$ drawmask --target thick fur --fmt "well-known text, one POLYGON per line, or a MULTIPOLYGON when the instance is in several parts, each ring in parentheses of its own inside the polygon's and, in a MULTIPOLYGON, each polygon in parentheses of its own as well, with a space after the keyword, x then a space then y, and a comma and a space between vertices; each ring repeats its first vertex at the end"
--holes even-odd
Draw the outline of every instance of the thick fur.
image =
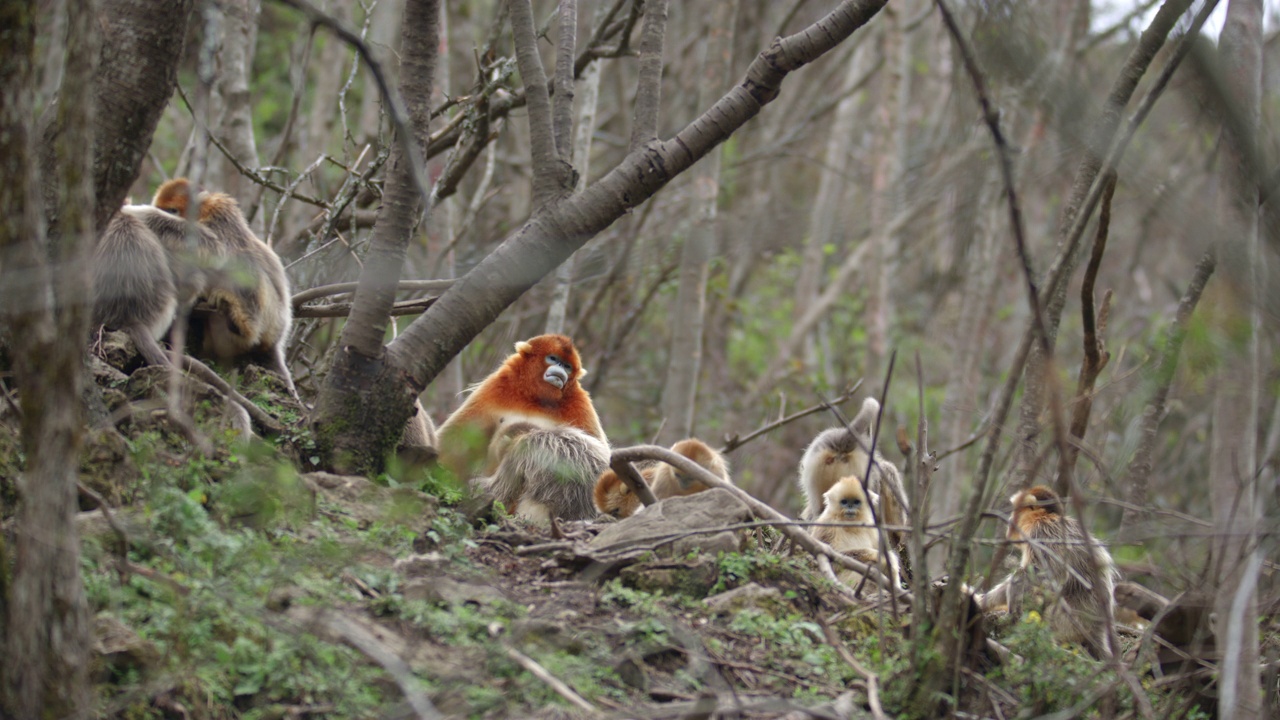
MULTIPOLYGON (((595 505, 600 512, 619 518, 629 517, 639 511, 642 505, 639 499, 612 469, 606 469, 600 476, 595 485, 594 494, 595 505)), ((650 463, 638 468, 643 480, 649 485, 658 500, 676 496, 684 496, 707 490, 708 486, 664 463, 650 463)), ((698 439, 691 438, 675 442, 671 450, 692 460, 727 482, 731 482, 728 463, 722 455, 698 439)))
MULTIPOLYGON (((141 219, 123 209, 113 217, 95 247, 92 272, 94 285, 93 323, 128 332, 136 331, 149 337, 154 341, 163 337, 174 320, 178 304, 168 256, 160 241, 141 219)), ((147 357, 148 362, 163 363, 163 357, 158 359, 147 357)))
POLYGON ((1037 486, 1011 496, 1013 513, 1007 533, 1008 540, 1021 543, 1021 560, 1018 568, 996 587, 976 599, 984 612, 1004 607, 1013 612, 1017 611, 1019 590, 1032 582, 1042 587, 1051 604, 1046 608, 1046 618, 1058 639, 1082 644, 1096 657, 1104 657, 1108 647, 1105 618, 1114 616, 1114 590, 1117 574, 1111 556, 1103 546, 1095 541, 1087 542, 1078 522, 1065 514, 1060 498, 1049 487, 1037 486), (1103 601, 1097 595, 1097 586, 1102 586, 1103 601))
POLYGON ((516 344, 516 352, 507 358, 501 366, 478 384, 464 402, 438 430, 441 465, 463 481, 483 475, 490 444, 500 426, 523 422, 547 429, 570 427, 585 432, 607 446, 608 442, 588 393, 581 386, 579 381, 586 373, 571 339, 561 335, 543 335, 516 344), (553 367, 558 368, 564 377, 561 387, 550 381, 553 367))
POLYGON ((599 439, 576 428, 565 426, 548 429, 533 423, 517 421, 503 424, 490 445, 486 464, 489 475, 476 480, 477 485, 516 516, 541 525, 549 525, 553 517, 563 520, 584 520, 594 518, 596 513, 592 501, 592 490, 595 480, 609 464, 610 448, 599 439))
POLYGON ((404 448, 419 448, 426 447, 435 448, 439 445, 435 427, 430 417, 419 400, 415 400, 414 407, 415 413, 406 423, 403 435, 399 447, 404 448))
MULTIPOLYGON (((281 261, 274 251, 252 233, 235 199, 223 193, 201 192, 196 197, 198 223, 217 239, 219 264, 210 274, 200 300, 210 309, 209 315, 193 319, 193 336, 201 339, 198 353, 232 366, 246 361, 264 365, 283 376, 292 393, 297 394, 284 356, 292 322, 289 284, 281 261)), ((187 217, 191 196, 190 184, 185 178, 178 178, 164 183, 153 198, 153 206, 179 218, 187 217)))
MULTIPOLYGON (((849 523, 857 525, 845 526, 825 525, 813 527, 812 535, 835 549, 869 565, 876 566, 887 576, 894 587, 899 587, 900 573, 897 555, 892 548, 883 548, 880 539, 880 534, 875 526, 870 507, 870 499, 857 475, 849 475, 837 481, 824 495, 824 510, 816 521, 823 523, 849 523)), ((843 570, 838 574, 847 584, 855 584, 861 580, 861 574, 851 570, 843 570)))
MULTIPOLYGON (((807 520, 817 518, 823 511, 824 494, 841 479, 850 476, 856 476, 861 482, 867 472, 872 436, 880 406, 874 398, 867 398, 848 428, 834 428, 823 431, 814 439, 806 450, 799 466, 799 484, 807 499, 800 518, 807 520)), ((883 525, 904 527, 908 524, 909 510, 898 498, 902 483, 899 471, 877 451, 866 489, 883 525)), ((901 544, 903 534, 898 530, 889 534, 894 545, 901 544)))

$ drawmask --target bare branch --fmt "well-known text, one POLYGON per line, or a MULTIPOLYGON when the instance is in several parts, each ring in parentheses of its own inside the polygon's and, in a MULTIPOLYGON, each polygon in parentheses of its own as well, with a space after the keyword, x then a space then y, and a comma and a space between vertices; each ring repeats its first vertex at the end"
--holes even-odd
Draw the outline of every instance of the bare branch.
POLYGON ((540 207, 561 192, 572 188, 564 188, 560 182, 562 174, 557 167, 560 157, 557 152, 547 78, 538 52, 531 0, 509 0, 511 23, 518 65, 528 101, 528 113, 533 171, 533 202, 535 207, 540 207))
POLYGON ((657 138, 660 113, 662 67, 668 4, 667 0, 645 0, 644 5, 644 18, 641 31, 639 69, 630 148, 631 153, 637 152, 641 147, 657 138))
POLYGON ((556 89, 553 112, 553 127, 557 157, 571 162, 572 156, 574 81, 574 56, 578 18, 577 0, 559 0, 559 28, 556 61, 555 84, 556 89))

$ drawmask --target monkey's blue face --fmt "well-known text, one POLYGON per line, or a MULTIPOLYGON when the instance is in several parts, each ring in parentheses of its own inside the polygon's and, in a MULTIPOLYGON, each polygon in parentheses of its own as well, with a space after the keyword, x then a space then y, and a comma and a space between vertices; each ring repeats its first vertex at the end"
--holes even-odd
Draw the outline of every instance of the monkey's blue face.
POLYGON ((547 355, 544 360, 548 366, 543 376, 544 381, 559 389, 563 389, 568 382, 572 371, 572 366, 557 355, 547 355))
POLYGON ((851 516, 856 516, 861 512, 863 504, 862 498, 855 496, 847 496, 840 499, 839 503, 841 511, 846 515, 851 516))

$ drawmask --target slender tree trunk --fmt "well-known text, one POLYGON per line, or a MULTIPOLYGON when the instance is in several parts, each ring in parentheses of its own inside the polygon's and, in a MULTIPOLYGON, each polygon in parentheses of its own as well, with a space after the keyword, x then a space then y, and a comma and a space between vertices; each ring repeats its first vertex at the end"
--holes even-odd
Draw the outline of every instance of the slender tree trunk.
MULTIPOLYGON (((706 289, 710 259, 714 251, 719 225, 716 213, 720 187, 720 152, 711 152, 691 170, 695 206, 693 210, 694 220, 682 250, 679 285, 673 317, 678 319, 672 326, 667 372, 662 394, 661 409, 664 422, 659 438, 659 444, 669 445, 694 435, 699 379, 702 364, 703 334, 706 312, 706 289)), ((708 24, 697 99, 698 107, 705 107, 716 99, 727 84, 731 62, 737 0, 717 0, 707 11, 708 24)))
POLYGON ((873 148, 869 219, 873 230, 868 242, 872 243, 861 278, 867 295, 865 316, 868 342, 864 374, 868 377, 881 377, 888 356, 889 329, 893 312, 887 274, 895 248, 894 235, 884 230, 895 213, 899 179, 898 152, 889 139, 895 137, 894 128, 901 119, 897 117, 900 67, 898 60, 902 41, 902 5, 885 15, 887 21, 881 28, 881 53, 887 73, 882 73, 879 97, 872 109, 873 148))
MULTIPOLYGON (((76 717, 91 710, 88 671, 91 629, 80 571, 80 546, 76 527, 78 462, 85 421, 81 392, 85 376, 82 339, 88 335, 91 284, 88 259, 94 239, 94 71, 99 58, 96 6, 89 0, 69 16, 65 41, 66 60, 57 109, 59 132, 52 150, 52 183, 60 207, 57 232, 46 239, 38 213, 42 204, 36 193, 38 173, 30 146, 0 148, 0 154, 16 153, 14 170, 0 200, 4 213, 21 216, 20 235, 3 238, 4 245, 18 244, 29 274, 39 279, 43 291, 27 312, 18 312, 9 321, 15 348, 15 367, 22 403, 22 435, 27 464, 17 486, 21 498, 15 526, 14 571, 7 606, 7 661, 3 675, 9 713, 16 718, 76 717)), ((9 10, 15 47, 5 43, 19 64, 31 62, 33 8, 21 4, 9 10)), ((35 82, 27 70, 6 76, 6 111, 30 111, 35 82)), ((0 120, 0 134, 25 145, 30 134, 29 115, 0 120)))
POLYGON ((1259 509, 1256 475, 1258 389, 1259 271, 1257 185, 1245 154, 1256 146, 1260 124, 1263 65, 1263 0, 1230 0, 1219 46, 1226 96, 1234 106, 1225 112, 1237 112, 1239 133, 1228 138, 1221 199, 1223 225, 1233 231, 1221 234, 1218 257, 1225 270, 1210 287, 1210 324, 1225 334, 1213 402, 1209 477, 1216 534, 1217 584, 1214 606, 1217 617, 1217 642, 1222 654, 1219 669, 1219 717, 1246 720, 1262 717, 1256 591, 1261 555, 1257 536, 1259 509), (1230 288, 1220 278, 1231 278, 1230 288))
MULTIPOLYGON (((381 466, 384 457, 394 450, 417 397, 426 384, 406 382, 402 373, 386 364, 383 343, 410 236, 423 211, 423 189, 416 186, 410 158, 404 156, 397 142, 389 159, 384 192, 349 319, 343 328, 338 355, 317 399, 314 422, 320 441, 336 465, 354 470, 381 466)), ((401 92, 409 109, 412 152, 423 153, 428 137, 431 98, 439 49, 440 0, 410 0, 406 3, 401 42, 401 92)))
MULTIPOLYGON (((252 119, 252 106, 249 82, 257 34, 260 0, 226 0, 214 6, 222 17, 222 44, 219 54, 219 73, 214 89, 220 112, 213 132, 231 154, 244 166, 254 169, 260 165, 252 119)), ((219 151, 212 160, 209 177, 210 184, 247 204, 253 187, 223 154, 219 151)), ((260 237, 263 233, 263 212, 253 218, 253 228, 260 237)))
MULTIPOLYGON (((834 118, 829 126, 825 153, 826 165, 821 167, 816 199, 810 212, 808 237, 805 242, 795 290, 793 318, 803 317, 818 296, 825 279, 826 248, 832 245, 843 246, 849 243, 846 209, 850 195, 850 175, 857 166, 853 156, 856 146, 854 139, 854 123, 866 92, 853 93, 854 88, 870 71, 878 54, 874 35, 870 33, 858 39, 859 43, 849 60, 843 83, 839 91, 842 97, 836 108, 834 118)), ((807 367, 812 367, 818 360, 813 339, 806 339, 802 344, 802 356, 807 367)))
MULTIPOLYGON (((1062 245, 1046 277, 1061 276, 1062 280, 1051 293, 1047 283, 1040 282, 1046 293, 1043 310, 1049 349, 1053 348, 1066 299, 1069 279, 1079 259, 1078 244, 1066 245, 1083 203, 1101 168, 1103 160, 1121 122, 1121 115, 1143 76, 1170 33, 1191 4, 1191 0, 1166 0, 1128 57, 1111 89, 1101 114, 1091 131, 1074 178, 1070 197, 1065 205, 1059 226, 1059 240, 1062 245)), ((1032 483, 1030 475, 1037 463, 1039 448, 1040 418, 1045 409, 1048 390, 1046 383, 1047 360, 1040 343, 1033 343, 1029 352, 1024 375, 1025 381, 1016 439, 1019 444, 1016 457, 1015 482, 1025 485, 1032 483)))

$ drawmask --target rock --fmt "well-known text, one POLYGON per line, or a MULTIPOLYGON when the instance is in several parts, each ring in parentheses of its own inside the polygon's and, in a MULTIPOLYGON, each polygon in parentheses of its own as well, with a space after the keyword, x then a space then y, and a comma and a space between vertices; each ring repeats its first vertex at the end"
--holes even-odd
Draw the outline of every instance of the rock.
POLYGON ((660 591, 670 593, 677 593, 703 598, 719 581, 719 567, 710 557, 703 556, 692 561, 680 562, 661 562, 641 563, 623 568, 619 574, 621 581, 629 587, 648 592, 660 591))
POLYGON ((506 599, 501 591, 487 584, 461 581, 445 576, 415 578, 408 581, 402 589, 402 594, 406 599, 417 600, 453 606, 465 604, 488 605, 506 599))
POLYGON ((95 655, 92 672, 99 682, 107 682, 112 676, 120 674, 131 668, 146 669, 156 664, 160 656, 159 652, 155 645, 143 639, 131 628, 115 617, 105 613, 97 616, 94 620, 94 631, 93 648, 95 655))
POLYGON ((735 531, 680 536, 692 530, 711 529, 737 524, 749 520, 752 515, 748 507, 727 490, 715 488, 690 496, 668 498, 626 519, 607 526, 587 545, 590 551, 618 550, 633 546, 642 547, 652 546, 661 555, 679 557, 695 551, 709 554, 741 551, 743 546, 742 538, 735 531))
POLYGON ((727 615, 747 609, 755 609, 774 614, 785 613, 791 608, 777 588, 767 588, 753 582, 739 587, 704 599, 704 602, 712 612, 721 615, 727 615))

